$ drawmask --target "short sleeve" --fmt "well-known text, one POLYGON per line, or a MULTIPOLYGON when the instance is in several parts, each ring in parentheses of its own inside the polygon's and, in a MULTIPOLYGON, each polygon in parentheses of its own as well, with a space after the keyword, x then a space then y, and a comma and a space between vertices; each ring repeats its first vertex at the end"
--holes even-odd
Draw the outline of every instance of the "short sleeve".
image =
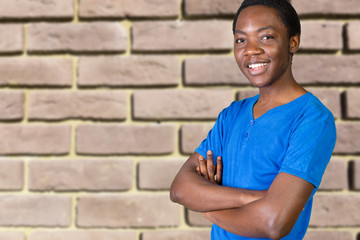
POLYGON ((280 172, 288 173, 299 177, 309 182, 318 188, 327 165, 329 163, 336 140, 336 129, 333 116, 331 114, 326 121, 307 121, 301 124, 295 129, 290 138, 287 152, 280 169, 280 172))
POLYGON ((201 155, 206 159, 206 154, 209 149, 213 152, 213 159, 215 159, 219 156, 222 156, 223 147, 224 143, 225 128, 228 110, 228 108, 226 108, 222 110, 218 116, 216 121, 213 127, 209 132, 206 138, 201 143, 198 148, 196 148, 195 152, 199 153, 201 155))

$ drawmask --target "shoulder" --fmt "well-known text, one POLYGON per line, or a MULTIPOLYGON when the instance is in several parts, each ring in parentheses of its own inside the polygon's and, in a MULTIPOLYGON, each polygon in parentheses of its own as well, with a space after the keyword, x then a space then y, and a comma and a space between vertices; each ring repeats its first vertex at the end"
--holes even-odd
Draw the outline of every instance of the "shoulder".
POLYGON ((336 137, 336 129, 335 120, 333 115, 329 109, 315 96, 313 94, 309 93, 308 99, 302 108, 293 124, 292 132, 299 134, 301 133, 303 137, 306 136, 317 138, 315 135, 319 136, 323 136, 330 140, 335 141, 336 137))
POLYGON ((330 123, 334 123, 334 117, 330 110, 315 96, 311 93, 308 93, 308 98, 306 103, 300 112, 299 117, 301 121, 309 122, 310 121, 317 122, 330 123))

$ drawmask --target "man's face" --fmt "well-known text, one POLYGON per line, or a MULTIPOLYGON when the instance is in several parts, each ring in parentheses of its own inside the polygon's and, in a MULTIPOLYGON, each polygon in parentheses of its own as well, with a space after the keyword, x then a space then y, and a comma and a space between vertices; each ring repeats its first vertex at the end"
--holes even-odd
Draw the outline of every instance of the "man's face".
POLYGON ((243 9, 238 18, 236 24, 234 39, 234 52, 236 61, 243 74, 248 78, 252 85, 260 88, 269 86, 279 79, 285 79, 291 75, 290 48, 291 41, 288 37, 288 32, 278 13, 275 9, 260 5, 248 7, 243 9))

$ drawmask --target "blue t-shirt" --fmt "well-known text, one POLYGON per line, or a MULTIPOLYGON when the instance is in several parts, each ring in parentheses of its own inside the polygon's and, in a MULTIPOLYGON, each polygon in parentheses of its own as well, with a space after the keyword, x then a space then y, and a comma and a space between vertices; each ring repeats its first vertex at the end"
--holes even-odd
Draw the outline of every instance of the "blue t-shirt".
MULTIPOLYGON (((334 118, 330 111, 312 94, 308 92, 302 96, 288 103, 272 109, 255 120, 253 116, 253 107, 260 95, 234 102, 220 113, 214 126, 206 138, 195 151, 205 157, 208 150, 213 150, 214 159, 221 155, 223 162, 223 185, 232 187, 256 190, 267 190, 280 171, 297 176, 313 184, 315 188, 310 198, 292 230, 284 239, 302 239, 306 232, 310 218, 313 195, 319 186, 326 167, 331 157, 336 142, 336 131, 334 118)), ((212 228, 211 239, 215 240, 238 239, 254 239, 238 236, 226 231, 214 224, 212 228)))

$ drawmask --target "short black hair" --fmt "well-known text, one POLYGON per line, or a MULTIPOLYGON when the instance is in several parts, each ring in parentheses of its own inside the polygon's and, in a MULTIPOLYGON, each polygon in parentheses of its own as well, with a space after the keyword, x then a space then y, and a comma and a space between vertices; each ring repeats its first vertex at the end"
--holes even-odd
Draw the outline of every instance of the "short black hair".
POLYGON ((296 35, 297 34, 301 35, 301 29, 300 20, 298 15, 296 11, 293 7, 289 2, 288 0, 244 0, 237 12, 234 18, 233 23, 233 34, 235 34, 236 23, 239 15, 242 10, 248 7, 252 6, 261 5, 273 8, 277 11, 287 29, 288 29, 288 34, 289 38, 296 35))

